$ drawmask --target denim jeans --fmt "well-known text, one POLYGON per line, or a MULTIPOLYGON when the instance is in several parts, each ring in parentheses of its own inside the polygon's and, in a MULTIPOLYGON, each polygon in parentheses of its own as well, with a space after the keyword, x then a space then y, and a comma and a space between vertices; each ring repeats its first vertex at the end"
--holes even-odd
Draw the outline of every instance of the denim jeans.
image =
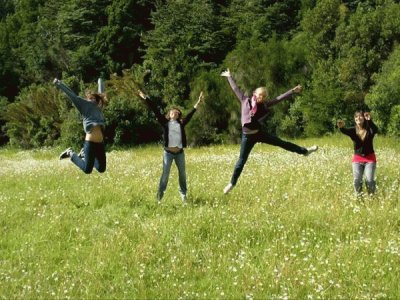
POLYGON ((101 173, 105 172, 106 168, 106 159, 105 148, 104 143, 97 143, 89 141, 85 141, 83 146, 85 155, 84 159, 82 159, 74 152, 70 160, 81 169, 84 173, 89 174, 91 173, 94 167, 101 173))
POLYGON ((240 155, 238 160, 235 166, 233 174, 231 180, 231 185, 236 185, 238 179, 242 171, 252 149, 257 142, 264 143, 280 147, 286 150, 300 154, 306 154, 308 149, 286 141, 284 141, 277 137, 266 133, 261 130, 255 134, 247 134, 243 133, 242 136, 240 151, 240 155))
POLYGON ((353 174, 354 182, 354 189, 357 194, 361 193, 362 189, 362 185, 363 175, 365 175, 365 181, 367 189, 368 194, 372 194, 375 192, 376 188, 375 176, 376 166, 376 162, 366 163, 361 163, 353 162, 352 165, 353 174))
POLYGON ((163 171, 160 180, 159 187, 157 195, 157 199, 159 202, 162 198, 167 187, 168 183, 169 176, 172 163, 174 160, 178 169, 179 181, 179 191, 183 200, 186 196, 187 190, 186 176, 185 163, 185 155, 183 150, 178 153, 174 153, 164 150, 163 157, 163 171))

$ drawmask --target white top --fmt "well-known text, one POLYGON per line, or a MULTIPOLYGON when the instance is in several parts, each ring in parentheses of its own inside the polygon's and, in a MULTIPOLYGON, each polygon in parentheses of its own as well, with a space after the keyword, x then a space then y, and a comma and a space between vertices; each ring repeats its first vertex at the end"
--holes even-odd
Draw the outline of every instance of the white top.
POLYGON ((182 140, 181 127, 179 123, 175 120, 170 120, 168 124, 168 147, 174 147, 183 148, 182 144, 182 140))

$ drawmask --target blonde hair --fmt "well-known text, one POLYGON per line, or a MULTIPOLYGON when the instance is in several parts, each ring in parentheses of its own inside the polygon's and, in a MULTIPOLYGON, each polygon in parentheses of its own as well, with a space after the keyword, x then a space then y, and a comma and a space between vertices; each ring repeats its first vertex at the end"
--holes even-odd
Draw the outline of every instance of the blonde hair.
POLYGON ((253 92, 257 93, 257 92, 264 95, 264 97, 267 97, 268 96, 268 92, 266 88, 267 87, 259 87, 253 92))

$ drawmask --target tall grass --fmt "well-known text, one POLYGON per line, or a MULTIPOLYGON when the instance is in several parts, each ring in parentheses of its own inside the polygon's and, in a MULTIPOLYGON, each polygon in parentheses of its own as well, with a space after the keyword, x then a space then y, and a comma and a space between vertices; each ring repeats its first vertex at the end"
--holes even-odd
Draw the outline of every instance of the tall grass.
POLYGON ((155 196, 161 170, 162 150, 159 145, 108 152, 107 173, 85 175, 67 160, 58 161, 58 149, 32 151, 0 150, 0 294, 2 298, 215 298, 223 299, 240 298, 333 298, 338 299, 361 298, 400 298, 400 218, 398 207, 400 170, 398 142, 381 136, 376 138, 378 192, 374 197, 354 198, 352 186, 351 162, 352 148, 350 140, 343 135, 319 139, 295 141, 302 145, 320 144, 320 150, 309 157, 304 157, 267 145, 256 145, 237 185, 230 195, 223 195, 222 190, 229 181, 239 150, 238 144, 185 150, 189 190, 188 205, 183 205, 179 197, 176 167, 172 168, 169 185, 162 204, 156 205, 155 196))

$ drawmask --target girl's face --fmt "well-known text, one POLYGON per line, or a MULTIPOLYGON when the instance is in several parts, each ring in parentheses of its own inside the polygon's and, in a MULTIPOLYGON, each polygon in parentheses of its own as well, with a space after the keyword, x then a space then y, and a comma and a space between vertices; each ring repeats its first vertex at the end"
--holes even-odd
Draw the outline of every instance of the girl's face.
POLYGON ((256 89, 253 94, 256 98, 256 101, 258 104, 264 102, 266 98, 266 94, 263 90, 257 89, 256 89))
POLYGON ((177 120, 179 118, 180 114, 180 112, 176 109, 171 109, 169 113, 169 116, 170 120, 177 120))
POLYGON ((361 113, 357 113, 354 118, 356 125, 361 126, 363 126, 365 119, 363 114, 361 113))

